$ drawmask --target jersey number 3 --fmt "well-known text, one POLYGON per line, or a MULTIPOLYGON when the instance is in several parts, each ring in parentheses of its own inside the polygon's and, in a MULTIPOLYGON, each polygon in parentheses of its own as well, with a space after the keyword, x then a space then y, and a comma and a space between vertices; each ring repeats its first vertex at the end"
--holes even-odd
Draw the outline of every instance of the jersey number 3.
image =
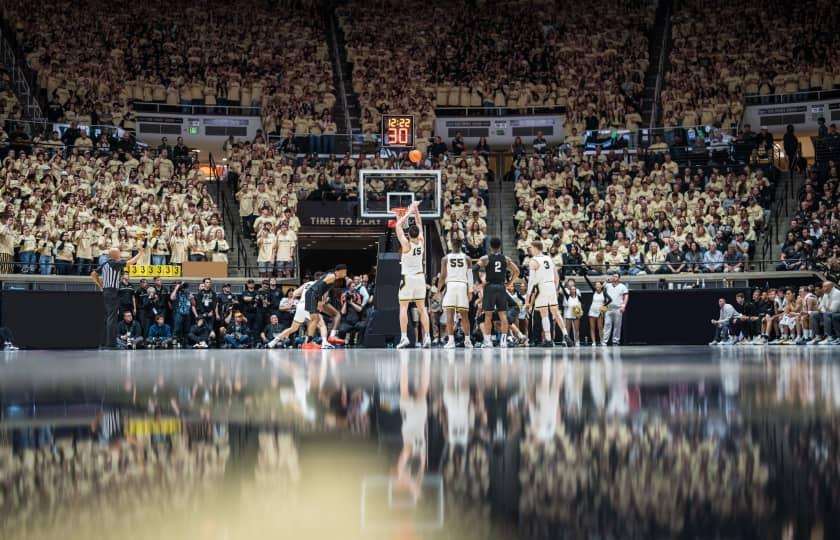
POLYGON ((550 269, 550 265, 548 261, 546 259, 543 263, 545 269, 550 269))

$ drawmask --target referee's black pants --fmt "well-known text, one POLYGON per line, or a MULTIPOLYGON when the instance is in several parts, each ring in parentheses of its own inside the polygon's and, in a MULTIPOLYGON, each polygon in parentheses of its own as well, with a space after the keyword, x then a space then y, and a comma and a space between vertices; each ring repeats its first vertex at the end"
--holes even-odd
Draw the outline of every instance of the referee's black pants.
POLYGON ((104 310, 104 315, 105 341, 104 346, 109 347, 116 347, 117 328, 118 322, 119 298, 119 291, 115 288, 107 288, 103 290, 104 310))

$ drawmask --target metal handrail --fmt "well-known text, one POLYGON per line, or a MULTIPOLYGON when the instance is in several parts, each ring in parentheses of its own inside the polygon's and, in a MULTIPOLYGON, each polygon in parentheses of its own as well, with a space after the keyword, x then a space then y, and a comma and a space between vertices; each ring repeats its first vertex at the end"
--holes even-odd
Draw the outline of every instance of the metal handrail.
POLYGON ((224 105, 188 104, 181 104, 173 105, 165 103, 154 102, 132 101, 131 103, 136 113, 180 114, 184 115, 207 116, 261 116, 261 106, 252 106, 248 107, 224 105))
POLYGON ((670 18, 671 4, 670 0, 659 0, 666 2, 664 19, 666 23, 665 30, 663 33, 660 51, 660 56, 657 71, 657 79, 655 87, 654 96, 651 113, 650 125, 650 129, 653 129, 658 119, 659 111, 659 105, 664 77, 665 66, 667 57, 667 45, 671 30, 670 18))
POLYGON ((439 118, 444 117, 479 116, 525 116, 559 114, 565 114, 567 108, 558 106, 554 107, 539 106, 517 107, 508 106, 504 107, 486 106, 439 106, 435 108, 435 116, 439 118))
POLYGON ((778 105, 790 103, 813 101, 820 101, 832 99, 837 99, 840 95, 840 89, 832 90, 816 90, 802 91, 790 93, 777 93, 765 95, 757 94, 748 95, 744 97, 744 102, 746 106, 764 105, 778 105))

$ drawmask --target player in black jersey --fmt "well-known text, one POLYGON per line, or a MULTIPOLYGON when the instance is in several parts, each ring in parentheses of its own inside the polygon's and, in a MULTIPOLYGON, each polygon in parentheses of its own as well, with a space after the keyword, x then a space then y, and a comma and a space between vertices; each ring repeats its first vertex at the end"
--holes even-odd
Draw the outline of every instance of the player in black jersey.
POLYGON ((481 329, 484 335, 483 347, 492 347, 492 320, 494 311, 498 313, 501 326, 501 332, 500 347, 507 348, 507 337, 508 327, 507 312, 509 299, 507 292, 507 272, 510 271, 511 275, 510 282, 515 282, 519 275, 519 270, 512 260, 501 253, 502 242, 500 238, 494 236, 489 243, 489 254, 479 259, 479 273, 484 290, 482 303, 484 314, 484 322, 481 329))
MULTIPOLYGON (((327 272, 311 285, 305 294, 305 309, 309 314, 309 324, 307 328, 307 343, 303 348, 318 348, 316 347, 308 346, 312 341, 319 326, 320 316, 319 309, 319 304, 323 296, 338 283, 343 284, 347 274, 347 266, 343 264, 338 264, 332 272, 327 272)), ((321 336, 323 345, 327 343, 327 336, 321 336)))

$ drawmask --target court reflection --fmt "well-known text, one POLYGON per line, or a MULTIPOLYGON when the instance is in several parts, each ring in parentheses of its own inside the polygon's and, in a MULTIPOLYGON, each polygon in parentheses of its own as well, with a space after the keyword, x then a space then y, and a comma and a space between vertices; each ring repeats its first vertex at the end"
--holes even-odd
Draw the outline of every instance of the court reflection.
POLYGON ((682 357, 652 359, 610 348, 572 351, 425 350, 358 354, 343 350, 291 355, 276 351, 245 355, 212 353, 174 364, 171 357, 104 357, 87 365, 97 375, 69 380, 23 377, 23 365, 0 366, 0 538, 208 538, 341 537, 562 538, 840 538, 836 501, 840 500, 839 436, 840 368, 832 359, 800 349, 764 354, 723 351, 693 363, 682 357))

